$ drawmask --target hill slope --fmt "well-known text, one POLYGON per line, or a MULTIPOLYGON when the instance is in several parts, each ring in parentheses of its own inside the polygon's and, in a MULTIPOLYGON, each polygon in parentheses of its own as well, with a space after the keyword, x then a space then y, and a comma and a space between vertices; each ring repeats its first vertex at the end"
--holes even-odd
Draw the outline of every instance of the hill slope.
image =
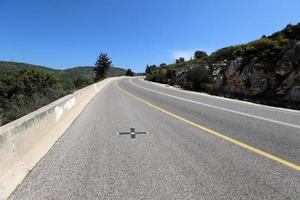
POLYGON ((182 58, 175 63, 170 65, 161 65, 160 67, 152 66, 147 68, 147 75, 146 80, 179 85, 183 88, 194 90, 202 91, 214 94, 237 98, 246 99, 267 104, 287 107, 300 108, 300 23, 296 25, 289 25, 281 31, 275 33, 268 37, 264 36, 257 40, 241 45, 231 46, 220 49, 208 56, 204 53, 197 59, 193 59, 185 62, 182 58))
POLYGON ((15 72, 28 69, 38 69, 45 70, 53 72, 54 72, 57 70, 50 68, 37 65, 28 64, 26 63, 14 62, 4 61, 0 61, 0 74, 6 73, 9 72, 15 72))
MULTIPOLYGON (((59 98, 85 86, 92 84, 94 75, 93 67, 79 67, 63 70, 58 70, 36 65, 34 65, 23 63, 9 62, 1 61, 0 64, 0 126, 18 118, 54 101, 59 98)), ((126 70, 113 67, 108 70, 107 76, 119 76, 125 74, 126 70)))
MULTIPOLYGON (((94 67, 90 66, 79 66, 77 67, 76 67, 64 70, 60 70, 58 73, 64 78, 68 80, 73 79, 77 77, 83 77, 93 80, 94 76, 95 76, 94 67)), ((125 75, 126 70, 121 68, 114 67, 110 67, 107 72, 106 75, 106 77, 110 77, 121 76, 125 75)))
MULTIPOLYGON (((63 70, 60 70, 42 66, 38 65, 34 65, 25 63, 13 62, 4 61, 0 61, 0 74, 4 74, 10 72, 16 72, 21 71, 27 69, 38 69, 47 71, 59 74, 63 78, 67 79, 68 80, 72 80, 79 77, 84 77, 92 80, 94 76, 93 66, 80 66, 63 70)), ((120 76, 124 75, 126 71, 126 70, 121 68, 115 67, 111 67, 107 72, 107 77, 120 76)))

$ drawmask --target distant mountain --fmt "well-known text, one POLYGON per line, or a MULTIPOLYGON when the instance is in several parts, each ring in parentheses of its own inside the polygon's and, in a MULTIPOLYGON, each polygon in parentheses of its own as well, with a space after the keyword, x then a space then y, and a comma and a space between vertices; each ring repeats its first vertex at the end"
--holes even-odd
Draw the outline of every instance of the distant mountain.
MULTIPOLYGON (((25 63, 13 62, 4 61, 0 61, 0 75, 9 72, 16 72, 21 71, 27 69, 38 69, 48 71, 59 74, 63 79, 69 80, 73 80, 80 77, 84 77, 92 80, 94 76, 94 73, 93 66, 80 66, 63 70, 55 69, 38 65, 34 65, 25 63)), ((107 72, 107 77, 109 77, 120 76, 125 75, 126 70, 121 68, 115 67, 111 67, 107 72)))
POLYGON ((27 69, 40 69, 54 72, 58 70, 42 66, 29 64, 25 63, 18 62, 0 61, 0 74, 6 73, 9 72, 15 72, 27 69))
MULTIPOLYGON (((73 79, 76 77, 83 77, 88 78, 92 80, 93 79, 95 75, 94 68, 93 66, 79 66, 77 67, 71 68, 63 70, 59 70, 59 72, 58 73, 64 78, 68 80, 73 79)), ((110 67, 107 72, 106 77, 110 77, 121 76, 125 75, 126 70, 121 68, 115 67, 110 67)))

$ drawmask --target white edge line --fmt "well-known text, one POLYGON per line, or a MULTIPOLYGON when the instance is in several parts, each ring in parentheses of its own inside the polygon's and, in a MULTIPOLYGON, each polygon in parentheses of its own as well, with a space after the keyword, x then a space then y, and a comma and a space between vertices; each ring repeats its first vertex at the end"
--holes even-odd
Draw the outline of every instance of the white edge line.
POLYGON ((208 104, 195 101, 172 95, 163 93, 158 91, 146 88, 138 85, 131 81, 133 80, 131 79, 128 81, 133 85, 142 89, 150 91, 156 93, 166 96, 189 102, 192 103, 204 106, 211 108, 218 109, 220 110, 229 112, 240 115, 262 120, 274 123, 291 127, 295 128, 300 129, 300 126, 298 125, 288 123, 276 120, 270 119, 263 117, 246 113, 221 107, 208 104))
MULTIPOLYGON (((255 103, 256 102, 245 101, 237 99, 230 98, 221 96, 218 96, 206 93, 200 92, 191 91, 182 89, 183 88, 177 88, 173 86, 171 86, 167 84, 159 83, 146 80, 142 80, 147 84, 148 82, 148 85, 153 85, 161 87, 166 89, 175 90, 182 93, 187 93, 196 95, 200 96, 209 97, 221 100, 234 102, 235 103, 245 104, 247 105, 260 107, 272 110, 281 111, 283 111, 289 114, 293 114, 298 115, 300 114, 300 111, 298 110, 291 109, 287 108, 277 107, 261 104, 255 103)), ((139 80, 142 78, 134 78, 139 80)))

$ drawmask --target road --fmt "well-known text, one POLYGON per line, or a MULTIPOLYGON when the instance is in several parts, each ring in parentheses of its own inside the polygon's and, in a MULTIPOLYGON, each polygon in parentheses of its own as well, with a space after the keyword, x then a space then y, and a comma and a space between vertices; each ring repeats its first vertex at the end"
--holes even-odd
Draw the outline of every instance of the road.
POLYGON ((72 124, 63 136, 36 166, 12 195, 9 199, 170 199, 265 199, 276 200, 291 199, 300 200, 300 112, 263 106, 215 97, 208 95, 184 91, 145 81, 140 78, 124 78, 119 81, 112 82, 96 96, 92 100, 72 124), (137 131, 145 131, 149 134, 136 134, 135 140, 129 135, 118 135, 117 132, 129 132, 131 127, 137 131))

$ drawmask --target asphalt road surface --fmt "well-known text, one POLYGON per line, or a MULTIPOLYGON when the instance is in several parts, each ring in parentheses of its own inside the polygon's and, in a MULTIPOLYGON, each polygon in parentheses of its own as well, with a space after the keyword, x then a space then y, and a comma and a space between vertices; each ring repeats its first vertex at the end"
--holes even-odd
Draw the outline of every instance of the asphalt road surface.
POLYGON ((188 92, 145 81, 139 78, 124 78, 119 81, 112 82, 93 99, 73 123, 62 137, 41 161, 37 165, 12 195, 11 199, 160 199, 255 199, 260 200, 264 199, 277 200, 291 199, 300 200, 300 112, 263 106, 215 97, 208 95, 188 92), (129 128, 134 128, 136 132, 148 132, 148 134, 134 134, 129 128), (117 132, 127 132, 131 135, 118 135, 117 132), (130 136, 135 135, 135 140, 130 136))

